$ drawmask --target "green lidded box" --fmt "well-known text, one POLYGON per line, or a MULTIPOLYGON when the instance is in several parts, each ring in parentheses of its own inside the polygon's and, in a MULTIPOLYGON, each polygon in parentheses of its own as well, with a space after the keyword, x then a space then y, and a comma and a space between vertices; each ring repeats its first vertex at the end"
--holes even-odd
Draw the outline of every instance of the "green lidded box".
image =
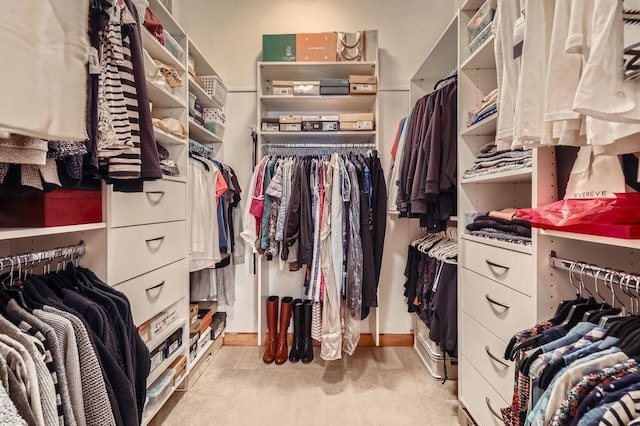
POLYGON ((277 34, 275 35, 263 35, 263 61, 268 62, 296 62, 296 34, 277 34))

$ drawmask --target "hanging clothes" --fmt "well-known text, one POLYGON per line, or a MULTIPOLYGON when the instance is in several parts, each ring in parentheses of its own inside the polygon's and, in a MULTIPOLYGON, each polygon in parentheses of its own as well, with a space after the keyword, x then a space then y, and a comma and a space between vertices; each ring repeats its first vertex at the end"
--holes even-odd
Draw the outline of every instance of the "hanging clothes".
MULTIPOLYGON (((146 383, 150 370, 150 355, 133 322, 129 301, 126 296, 100 280, 88 269, 69 265, 60 272, 20 277, 19 286, 10 285, 2 290, 3 296, 0 305, 0 367, 4 372, 2 386, 21 421, 13 424, 60 425, 102 424, 107 425, 140 425, 146 396, 146 383)), ((10 281, 9 274, 1 276, 4 283, 10 281)), ((4 398, 3 406, 9 403, 4 398)))
POLYGON ((395 204, 400 217, 420 218, 420 226, 428 228, 432 233, 444 230, 450 217, 456 214, 457 162, 457 80, 448 78, 444 85, 418 100, 406 124, 399 128, 397 146, 402 149, 399 164, 393 166, 396 178, 391 182, 398 187, 392 191, 391 203, 395 204))
POLYGON ((375 151, 365 156, 352 154, 345 156, 334 153, 329 156, 282 157, 274 155, 263 157, 254 171, 251 186, 253 201, 245 206, 243 239, 269 260, 277 260, 281 267, 293 272, 304 268, 304 297, 312 302, 312 337, 322 342, 321 355, 326 360, 338 359, 342 350, 350 354, 356 349, 360 334, 360 322, 369 315, 370 308, 378 306, 377 293, 386 227, 387 189, 380 161, 375 151), (344 333, 341 327, 344 319, 344 333))

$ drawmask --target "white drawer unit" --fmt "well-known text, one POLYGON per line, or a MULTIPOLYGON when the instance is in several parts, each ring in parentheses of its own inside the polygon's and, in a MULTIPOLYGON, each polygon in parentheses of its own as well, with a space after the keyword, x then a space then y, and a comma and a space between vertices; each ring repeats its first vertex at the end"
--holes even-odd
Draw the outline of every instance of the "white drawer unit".
POLYGON ((136 226, 113 229, 111 233, 110 250, 110 263, 109 280, 114 285, 161 267, 186 257, 186 234, 185 221, 178 221, 166 223, 136 226))
POLYGON ((463 315, 460 332, 464 336, 462 354, 481 374, 495 389, 505 400, 509 399, 513 390, 514 378, 514 362, 504 360, 504 353, 507 345, 491 333, 476 321, 466 314, 463 315))
POLYGON ((461 239, 462 261, 462 266, 483 276, 489 278, 530 296, 534 296, 535 288, 534 269, 533 257, 528 254, 500 248, 472 241, 461 239))
MULTIPOLYGON (((460 268, 461 282, 461 304, 463 312, 469 315, 505 343, 509 341, 516 332, 532 326, 535 322, 535 307, 530 297, 464 268, 460 268)), ((469 336, 460 334, 461 339, 465 339, 469 336)))
POLYGON ((115 287, 115 288, 125 294, 130 300, 134 322, 139 325, 150 319, 160 312, 188 295, 185 284, 185 278, 187 271, 186 260, 181 260, 120 284, 115 287))
POLYGON ((479 426, 504 426, 501 415, 500 409, 507 407, 509 405, 473 366, 467 358, 461 357, 460 362, 464 377, 459 383, 459 396, 461 401, 479 426))
POLYGON ((134 193, 110 192, 110 208, 111 227, 118 227, 174 221, 186 220, 186 183, 162 180, 144 182, 144 192, 134 193))

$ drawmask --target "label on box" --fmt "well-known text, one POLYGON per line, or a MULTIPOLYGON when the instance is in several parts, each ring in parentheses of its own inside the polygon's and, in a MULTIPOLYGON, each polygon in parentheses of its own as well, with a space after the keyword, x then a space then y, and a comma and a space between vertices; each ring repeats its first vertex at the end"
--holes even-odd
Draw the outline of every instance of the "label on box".
POLYGON ((376 90, 376 85, 374 84, 369 84, 360 83, 356 84, 352 84, 352 91, 359 92, 372 92, 376 90))
POLYGON ((322 122, 322 131, 338 131, 339 129, 339 123, 336 121, 328 122, 330 121, 324 121, 326 122, 322 122))
POLYGON ((178 350, 180 346, 180 342, 181 341, 177 340, 169 346, 167 350, 168 356, 170 356, 178 350))
POLYGON ((262 131, 265 132, 278 132, 279 130, 279 124, 275 123, 262 123, 262 131))
POLYGON ((337 115, 322 115, 324 116, 320 116, 320 121, 329 121, 333 122, 336 121, 340 121, 340 117, 337 115))
POLYGON ((156 368, 162 363, 163 359, 163 355, 161 351, 151 358, 151 364, 150 371, 152 371, 156 368))
POLYGON ((285 124, 280 124, 280 131, 290 131, 292 132, 301 131, 301 123, 283 123, 285 124))
POLYGON ((360 130, 369 130, 373 129, 373 122, 371 121, 359 121, 354 124, 355 129, 360 130))
POLYGON ((320 121, 303 121, 303 131, 319 131, 322 129, 322 125, 320 121))
POLYGON ((322 116, 318 116, 320 115, 316 116, 302 116, 302 120, 303 122, 308 121, 322 121, 322 116))
POLYGON ((277 86, 279 87, 274 86, 273 89, 273 95, 281 95, 279 96, 288 95, 292 95, 293 91, 291 86, 288 87, 284 86, 277 86))
POLYGON ((219 325, 214 332, 214 340, 218 338, 222 333, 224 330, 224 323, 220 323, 219 325))

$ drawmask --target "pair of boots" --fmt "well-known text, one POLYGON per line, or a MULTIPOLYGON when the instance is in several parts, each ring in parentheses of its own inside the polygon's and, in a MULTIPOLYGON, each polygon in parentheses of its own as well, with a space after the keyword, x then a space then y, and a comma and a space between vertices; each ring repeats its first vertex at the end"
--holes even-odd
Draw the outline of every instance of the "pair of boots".
POLYGON ((296 362, 302 359, 303 363, 310 363, 313 359, 313 349, 311 337, 311 326, 312 306, 310 301, 294 300, 290 297, 284 297, 281 302, 280 315, 278 319, 278 296, 270 296, 267 301, 267 319, 268 335, 266 347, 263 357, 265 363, 275 362, 279 365, 286 362, 288 349, 287 334, 292 312, 294 317, 294 338, 292 348, 288 358, 292 362, 296 362))

